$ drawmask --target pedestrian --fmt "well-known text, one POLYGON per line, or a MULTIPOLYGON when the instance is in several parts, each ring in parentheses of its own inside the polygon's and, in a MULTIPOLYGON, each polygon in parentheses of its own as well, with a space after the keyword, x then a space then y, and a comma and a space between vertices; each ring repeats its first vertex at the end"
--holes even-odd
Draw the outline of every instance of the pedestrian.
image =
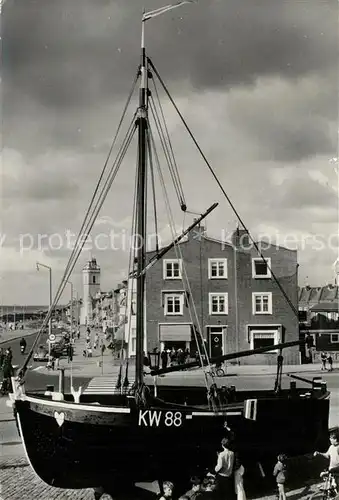
POLYGON ((163 493, 164 494, 160 495, 159 500, 171 500, 173 497, 174 484, 172 482, 168 481, 164 481, 163 486, 163 493))
POLYGON ((331 353, 329 353, 327 357, 327 361, 329 365, 328 371, 333 371, 333 359, 331 355, 331 353))
POLYGON ((13 355, 11 347, 9 346, 6 351, 6 357, 9 361, 11 364, 12 362, 13 355))
POLYGON ((0 371, 2 368, 5 356, 5 354, 2 347, 1 349, 0 347, 0 371))
POLYGON ((174 347, 172 347, 170 354, 171 367, 172 365, 173 367, 176 363, 177 356, 176 351, 174 347))
POLYGON ((280 500, 286 500, 285 485, 287 474, 287 467, 286 463, 287 457, 283 454, 279 454, 277 458, 277 462, 275 466, 273 471, 273 475, 275 476, 278 489, 279 499, 280 500))
POLYGON ((215 466, 216 478, 216 485, 217 495, 220 499, 224 498, 228 500, 235 499, 234 482, 233 474, 234 460, 234 452, 230 448, 231 442, 229 438, 226 437, 221 440, 222 451, 217 453, 217 465, 215 466))
POLYGON ((321 360, 322 364, 321 371, 326 370, 327 353, 323 351, 322 353, 321 351, 321 360))
POLYGON ((237 500, 246 500, 246 495, 244 487, 244 483, 243 479, 244 477, 245 469, 239 456, 239 454, 235 450, 234 472, 234 482, 235 492, 237 496, 237 500))
POLYGON ((80 337, 80 328, 78 328, 77 331, 77 338, 79 341, 80 337))
POLYGON ((168 355, 166 350, 164 349, 161 353, 162 369, 163 369, 167 368, 168 359, 168 355))
POLYGON ((73 361, 73 347, 71 343, 70 343, 67 348, 68 363, 73 361))
POLYGON ((335 480, 337 485, 339 484, 339 431, 337 430, 331 432, 329 438, 331 444, 326 453, 321 453, 317 451, 314 452, 314 456, 322 455, 325 458, 329 459, 329 466, 328 470, 333 476, 335 480))
POLYGON ((97 349, 99 344, 99 334, 97 333, 95 334, 94 345, 94 349, 97 349))
POLYGON ((6 352, 6 355, 4 359, 2 368, 3 372, 3 387, 1 388, 7 392, 11 392, 12 389, 11 378, 14 374, 14 370, 12 364, 12 355, 11 350, 9 347, 6 352))

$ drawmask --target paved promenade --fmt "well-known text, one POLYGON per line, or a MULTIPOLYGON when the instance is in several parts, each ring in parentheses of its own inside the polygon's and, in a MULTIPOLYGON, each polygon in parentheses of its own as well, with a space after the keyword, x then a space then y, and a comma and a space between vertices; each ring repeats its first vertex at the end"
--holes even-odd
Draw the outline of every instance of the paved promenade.
MULTIPOLYGON (((81 331, 80 340, 76 339, 74 347, 74 354, 72 363, 68 363, 67 359, 61 359, 59 367, 66 367, 66 373, 69 373, 71 366, 74 376, 91 377, 96 377, 102 375, 114 375, 118 373, 120 361, 114 358, 111 350, 106 348, 102 357, 100 351, 93 349, 93 357, 87 358, 83 356, 83 352, 86 346, 86 335, 85 328, 82 326, 81 331)), ((275 375, 276 371, 276 365, 227 365, 226 371, 228 376, 241 376, 266 375, 275 375)), ((315 376, 322 373, 320 363, 303 365, 284 365, 283 371, 286 373, 296 374, 309 373, 314 372, 315 376)), ((107 347, 108 343, 100 330, 91 329, 91 339, 93 344, 95 333, 98 332, 100 341, 102 340, 107 347)), ((187 378, 194 378, 199 370, 181 372, 179 376, 187 378)), ((165 375, 166 380, 171 379, 175 379, 179 373, 170 373, 165 375)), ((333 372, 339 372, 339 362, 333 362, 333 372)), ((52 373, 44 367, 40 367, 39 372, 47 374, 52 373)), ((129 362, 131 373, 134 373, 134 360, 129 362)))

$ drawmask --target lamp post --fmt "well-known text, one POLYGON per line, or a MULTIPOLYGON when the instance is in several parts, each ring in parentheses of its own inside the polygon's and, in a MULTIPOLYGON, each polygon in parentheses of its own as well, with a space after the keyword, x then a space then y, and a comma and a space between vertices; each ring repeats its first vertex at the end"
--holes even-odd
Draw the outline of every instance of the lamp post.
POLYGON ((70 322, 71 320, 70 327, 70 334, 72 339, 73 321, 73 283, 69 281, 66 282, 71 285, 71 294, 70 311, 70 322))
MULTIPOLYGON (((38 268, 43 267, 49 270, 49 307, 51 310, 52 304, 52 269, 51 267, 46 265, 39 262, 37 262, 36 265, 38 272, 40 269, 38 268)), ((50 311, 49 326, 49 340, 52 333, 52 311, 50 311)), ((49 355, 50 353, 50 345, 51 347, 50 340, 48 344, 49 346, 49 355)))

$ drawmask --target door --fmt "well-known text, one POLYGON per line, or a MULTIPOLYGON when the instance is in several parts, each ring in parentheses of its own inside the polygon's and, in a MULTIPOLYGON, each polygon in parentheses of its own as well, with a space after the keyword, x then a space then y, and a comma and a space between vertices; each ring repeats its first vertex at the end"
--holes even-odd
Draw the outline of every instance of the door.
POLYGON ((224 354, 224 328, 222 327, 209 327, 209 343, 210 357, 215 357, 220 356, 224 354))

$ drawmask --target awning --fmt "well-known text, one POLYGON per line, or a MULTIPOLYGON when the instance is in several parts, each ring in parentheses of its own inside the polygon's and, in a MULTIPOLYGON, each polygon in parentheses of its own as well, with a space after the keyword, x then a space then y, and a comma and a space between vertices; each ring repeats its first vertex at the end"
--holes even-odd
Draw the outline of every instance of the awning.
POLYGON ((191 341, 191 325, 186 323, 187 324, 183 324, 178 323, 176 324, 163 324, 159 325, 160 342, 169 342, 182 341, 187 342, 191 341))
POLYGON ((114 334, 114 339, 117 340, 124 340, 125 338, 125 325, 122 325, 118 327, 114 334))

